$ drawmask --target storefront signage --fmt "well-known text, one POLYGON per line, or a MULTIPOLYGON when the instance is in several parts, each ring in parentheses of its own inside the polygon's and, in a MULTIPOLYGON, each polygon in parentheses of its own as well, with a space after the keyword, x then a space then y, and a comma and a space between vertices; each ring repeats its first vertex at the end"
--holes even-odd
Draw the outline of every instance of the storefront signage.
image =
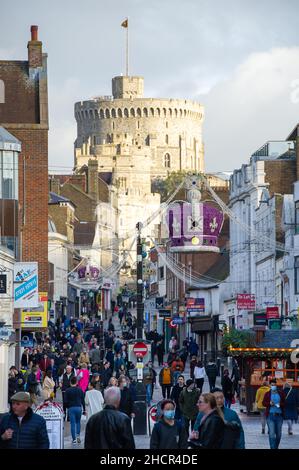
POLYGON ((173 319, 172 317, 172 321, 173 325, 180 325, 185 323, 185 322, 184 318, 178 317, 174 317, 173 319))
POLYGON ((42 405, 38 406, 35 412, 39 415, 43 417, 46 421, 47 430, 50 444, 50 449, 63 449, 64 445, 63 420, 63 410, 60 404, 52 402, 44 402, 42 405))
POLYGON ((192 316, 201 315, 205 313, 205 299, 203 298, 188 298, 187 300, 187 304, 186 309, 189 316, 192 316))
POLYGON ((253 315, 254 321, 254 325, 257 326, 266 326, 267 324, 267 317, 265 312, 262 312, 258 313, 254 313, 253 315))
POLYGON ((169 317, 171 317, 171 310, 163 309, 159 309, 159 316, 164 318, 169 317))
POLYGON ((46 292, 40 292, 39 295, 39 300, 38 307, 35 308, 23 309, 21 315, 21 328, 28 328, 26 329, 35 328, 46 328, 48 325, 48 298, 46 292))
POLYGON ((19 262, 14 264, 14 308, 36 308, 39 302, 38 299, 38 262, 31 262, 26 263, 22 262, 19 262))
POLYGON ((237 309, 240 310, 255 310, 255 295, 253 294, 238 294, 237 297, 237 309))
POLYGON ((281 328, 281 319, 271 319, 269 320, 268 321, 268 326, 270 330, 280 330, 281 328))
POLYGON ((266 313, 267 319, 274 319, 279 318, 279 307, 277 306, 273 307, 267 307, 266 309, 266 313))
POLYGON ((5 274, 0 274, 0 294, 6 294, 7 292, 7 275, 5 274))

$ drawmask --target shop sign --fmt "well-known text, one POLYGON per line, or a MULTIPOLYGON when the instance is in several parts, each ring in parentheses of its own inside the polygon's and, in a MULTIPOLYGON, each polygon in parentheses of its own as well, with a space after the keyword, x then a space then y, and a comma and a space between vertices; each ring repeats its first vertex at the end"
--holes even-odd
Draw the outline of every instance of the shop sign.
POLYGON ((64 445, 63 418, 63 410, 60 404, 53 402, 47 401, 42 404, 38 406, 35 412, 46 420, 46 424, 50 445, 50 449, 63 449, 64 445))
POLYGON ((237 309, 240 310, 255 310, 255 295, 253 294, 237 294, 237 309))
POLYGON ((265 312, 256 312, 253 314, 254 324, 256 326, 263 326, 267 325, 267 317, 265 312))
POLYGON ((273 307, 267 307, 266 310, 267 319, 274 319, 279 318, 279 307, 277 306, 273 307))
POLYGON ((14 308, 36 308, 39 302, 38 297, 38 262, 19 262, 14 264, 14 308))
POLYGON ((7 292, 7 275, 5 274, 0 274, 0 294, 6 294, 7 292))
POLYGON ((39 302, 37 307, 33 308, 23 309, 21 313, 21 328, 46 328, 48 325, 48 298, 46 292, 39 292, 39 302))
POLYGON ((189 316, 192 316, 201 315, 205 313, 205 299, 203 298, 188 298, 187 301, 186 309, 189 316))
POLYGON ((159 309, 159 316, 163 318, 171 317, 171 310, 165 309, 159 309))
POLYGON ((268 320, 268 326, 270 330, 280 330, 282 325, 281 324, 281 320, 280 318, 278 319, 272 319, 268 320))

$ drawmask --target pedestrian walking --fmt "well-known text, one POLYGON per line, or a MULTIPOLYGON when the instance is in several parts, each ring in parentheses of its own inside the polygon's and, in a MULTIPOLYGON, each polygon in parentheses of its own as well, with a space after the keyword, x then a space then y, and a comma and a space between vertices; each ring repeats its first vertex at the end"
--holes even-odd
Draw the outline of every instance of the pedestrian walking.
POLYGON ((293 423, 298 421, 298 412, 299 402, 298 395, 295 390, 290 383, 286 382, 284 386, 285 399, 285 403, 284 418, 287 422, 288 428, 288 435, 293 435, 293 423))
POLYGON ((170 398, 171 390, 173 383, 174 379, 173 378, 173 373, 167 362, 165 362, 164 365, 159 374, 159 382, 162 389, 162 395, 164 399, 166 398, 170 398))
POLYGON ((270 379, 270 386, 271 390, 266 393, 263 400, 263 404, 266 408, 266 414, 267 422, 269 433, 269 443, 271 449, 278 449, 280 443, 282 431, 283 419, 285 404, 285 396, 284 392, 277 389, 276 379, 270 379))
POLYGON ((180 375, 177 380, 177 382, 172 389, 170 398, 174 401, 176 406, 175 409, 175 419, 181 419, 182 416, 180 407, 179 402, 179 398, 180 394, 184 388, 185 386, 185 379, 183 375, 180 375))
POLYGON ((185 429, 184 425, 180 421, 175 418, 175 410, 176 406, 174 401, 167 399, 161 403, 161 411, 162 415, 159 421, 154 425, 150 441, 150 449, 187 449, 188 443, 188 436, 185 429))
POLYGON ((27 392, 29 392, 31 400, 31 403, 37 406, 37 397, 40 393, 40 383, 38 379, 37 380, 38 369, 37 367, 33 367, 31 372, 28 377, 27 382, 27 392))
POLYGON ((229 371, 228 369, 224 369, 223 373, 223 377, 221 383, 223 392, 225 399, 225 407, 230 408, 234 397, 234 390, 233 383, 229 376, 229 371))
POLYGON ((196 384, 197 387, 201 395, 203 389, 204 381, 206 374, 205 369, 201 361, 198 361, 194 369, 194 377, 196 384))
POLYGON ((92 382, 88 384, 88 389, 86 392, 85 397, 85 401, 87 420, 93 415, 98 412, 102 411, 104 403, 104 399, 102 393, 95 388, 95 384, 92 382))
POLYGON ((149 362, 147 365, 146 363, 147 368, 147 372, 144 373, 144 376, 143 381, 146 388, 146 401, 148 406, 152 405, 151 404, 153 389, 152 391, 154 377, 154 373, 152 367, 149 366, 149 362))
POLYGON ((202 415, 197 432, 192 430, 190 441, 193 447, 208 449, 221 449, 223 441, 225 429, 224 418, 222 413, 217 406, 216 399, 212 393, 205 393, 200 396, 198 402, 198 410, 202 415))
POLYGON ((123 412, 124 413, 131 419, 135 418, 134 402, 133 397, 131 391, 128 386, 128 382, 126 377, 123 375, 119 377, 118 383, 121 393, 121 398, 119 407, 119 411, 123 412))
POLYGON ((67 409, 65 401, 65 394, 66 390, 70 387, 70 382, 73 376, 74 378, 75 376, 72 366, 71 365, 67 365, 65 371, 61 377, 60 376, 60 380, 59 384, 61 389, 62 395, 63 406, 64 416, 64 420, 66 419, 67 411, 67 409))
POLYGON ((205 369, 206 370, 206 374, 208 378, 209 383, 210 391, 215 388, 215 385, 217 376, 217 372, 218 372, 216 364, 214 363, 212 359, 211 359, 205 369))
POLYGON ((5 449, 49 449, 49 441, 45 419, 41 416, 33 412, 30 406, 30 394, 26 392, 19 392, 11 397, 11 411, 3 416, 0 425, 0 448, 5 449))
POLYGON ((188 379, 186 382, 186 386, 180 394, 179 397, 179 403, 181 411, 182 417, 183 417, 187 434, 189 435, 189 428, 191 423, 191 431, 193 429, 196 419, 198 412, 197 408, 197 404, 200 394, 200 393, 192 379, 188 379))
POLYGON ((119 407, 121 398, 121 390, 117 387, 109 387, 104 392, 104 398, 105 402, 104 409, 100 412, 93 415, 87 422, 84 449, 135 449, 135 445, 130 418, 125 414, 119 411, 119 407))
POLYGON ((65 400, 66 406, 68 410, 68 414, 70 419, 71 430, 72 440, 73 444, 81 443, 80 435, 81 429, 81 425, 82 407, 83 409, 83 414, 86 415, 85 406, 84 394, 81 388, 77 384, 77 377, 72 377, 70 381, 70 388, 67 389, 65 393, 65 400))
POLYGON ((255 405, 257 410, 260 414, 261 420, 262 430, 262 434, 265 434, 266 420, 266 407, 263 406, 263 400, 265 395, 270 389, 267 379, 263 379, 262 385, 257 389, 255 400, 255 405))
POLYGON ((42 396, 44 400, 47 400, 54 397, 55 382, 52 376, 52 371, 47 369, 45 377, 43 381, 42 388, 42 396))
MULTIPOLYGON (((245 439, 243 427, 240 419, 237 413, 229 408, 225 407, 225 398, 223 392, 220 388, 216 388, 212 391, 215 398, 218 409, 222 412, 224 419, 225 424, 225 428, 224 437, 220 448, 233 449, 245 449, 245 439), (230 426, 230 424, 235 425, 234 427, 230 426)), ((194 426, 194 430, 198 431, 200 424, 201 420, 204 416, 203 413, 199 412, 194 426)))
POLYGON ((162 339, 157 342, 157 346, 156 351, 157 349, 158 365, 162 367, 164 355, 165 351, 163 339, 162 339))
POLYGON ((77 372, 78 386, 82 389, 83 393, 85 393, 87 389, 89 381, 89 371, 86 363, 82 363, 79 370, 77 372))
POLYGON ((240 386, 239 382, 241 378, 240 371, 238 364, 236 360, 234 360, 234 362, 232 370, 231 379, 233 382, 234 390, 236 393, 236 397, 239 398, 240 386))

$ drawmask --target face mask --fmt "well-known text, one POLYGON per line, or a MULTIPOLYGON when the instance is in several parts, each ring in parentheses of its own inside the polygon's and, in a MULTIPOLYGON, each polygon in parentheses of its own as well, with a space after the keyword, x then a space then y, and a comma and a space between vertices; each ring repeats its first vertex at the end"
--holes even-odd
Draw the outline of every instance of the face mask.
POLYGON ((175 415, 175 410, 168 410, 164 411, 164 416, 165 418, 170 420, 174 419, 175 415))
POLYGON ((271 389, 272 391, 276 391, 277 390, 277 386, 273 385, 272 384, 271 389))

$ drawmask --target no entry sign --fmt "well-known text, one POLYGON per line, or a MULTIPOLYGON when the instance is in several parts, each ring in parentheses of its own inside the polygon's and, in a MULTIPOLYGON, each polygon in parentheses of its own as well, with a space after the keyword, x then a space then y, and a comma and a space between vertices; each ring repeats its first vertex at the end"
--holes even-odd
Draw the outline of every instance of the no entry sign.
POLYGON ((136 356, 140 354, 141 355, 144 357, 147 354, 148 350, 147 345, 145 343, 141 342, 137 342, 133 347, 133 351, 136 356))

